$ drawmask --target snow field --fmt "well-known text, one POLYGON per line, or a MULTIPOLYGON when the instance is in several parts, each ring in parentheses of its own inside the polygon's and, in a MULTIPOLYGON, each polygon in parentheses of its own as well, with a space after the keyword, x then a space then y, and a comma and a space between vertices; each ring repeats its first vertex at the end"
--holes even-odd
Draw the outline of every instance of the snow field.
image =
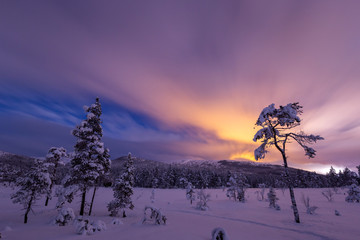
MULTIPOLYGON (((75 225, 60 226, 52 225, 52 221, 57 215, 55 208, 56 198, 51 200, 48 207, 44 206, 44 198, 37 202, 34 208, 35 214, 30 213, 28 224, 23 224, 23 216, 24 212, 19 204, 13 204, 9 195, 15 191, 10 188, 0 187, 0 229, 3 239, 26 240, 71 239, 106 239, 157 240, 161 239, 168 240, 188 239, 197 240, 210 240, 212 230, 217 227, 224 228, 230 240, 239 240, 243 239, 250 240, 266 239, 287 240, 293 239, 304 240, 355 240, 360 239, 360 203, 345 203, 345 197, 346 188, 334 196, 333 202, 329 202, 321 193, 325 189, 295 189, 297 203, 300 213, 301 224, 295 224, 287 189, 284 195, 281 190, 275 190, 282 210, 278 211, 268 207, 269 202, 257 200, 255 192, 259 189, 248 189, 246 193, 246 203, 230 201, 226 196, 226 192, 221 189, 205 189, 212 195, 209 204, 210 209, 206 211, 195 210, 197 199, 191 204, 186 198, 186 189, 156 189, 154 204, 150 198, 152 189, 135 188, 132 199, 135 206, 134 210, 126 210, 127 218, 120 218, 123 224, 116 225, 112 224, 114 218, 109 216, 107 209, 107 203, 113 199, 111 188, 100 188, 97 194, 93 211, 93 216, 87 218, 91 221, 103 220, 107 226, 107 230, 86 236, 77 235, 75 225), (143 217, 143 211, 146 205, 153 206, 160 209, 167 218, 167 225, 156 225, 149 223, 141 224, 143 217), (302 202, 302 194, 310 197, 310 204, 319 207, 313 216, 306 213, 306 208, 302 202), (335 216, 335 210, 339 211, 342 216, 335 216)), ((76 215, 79 211, 80 200, 78 196, 70 206, 74 209, 76 215)), ((266 189, 265 194, 269 191, 266 189)))

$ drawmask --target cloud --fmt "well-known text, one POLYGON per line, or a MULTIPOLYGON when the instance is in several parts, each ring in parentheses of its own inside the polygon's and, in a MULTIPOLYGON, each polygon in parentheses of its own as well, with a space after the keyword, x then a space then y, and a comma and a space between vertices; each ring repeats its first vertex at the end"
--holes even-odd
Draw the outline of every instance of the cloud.
MULTIPOLYGON (((217 159, 246 156, 256 147, 252 142, 254 123, 262 108, 272 103, 284 105, 298 100, 304 107, 302 130, 324 136, 327 140, 315 147, 319 150, 317 160, 303 160, 299 156, 293 159, 298 163, 318 161, 323 163, 347 161, 341 157, 353 158, 357 152, 353 143, 359 141, 358 124, 359 113, 355 103, 360 102, 360 96, 355 91, 360 88, 359 80, 360 41, 358 1, 350 1, 346 4, 336 2, 280 1, 276 2, 212 1, 156 1, 139 3, 135 1, 109 1, 105 4, 88 0, 86 5, 71 1, 31 3, 7 1, 0 10, 0 78, 3 88, 0 93, 4 96, 16 95, 19 99, 7 98, 11 103, 0 103, 9 107, 4 112, 15 114, 26 114, 67 127, 74 125, 82 116, 77 109, 83 104, 89 104, 98 95, 104 102, 104 119, 105 137, 146 145, 147 152, 155 158, 159 155, 217 159), (163 152, 147 148, 153 144, 157 150, 165 141, 163 152), (193 149, 194 141, 198 150, 193 149), (136 114, 145 118, 137 118, 136 114)), ((280 158, 274 153, 268 161, 276 161, 280 158)), ((297 152, 291 148, 289 155, 297 152)))

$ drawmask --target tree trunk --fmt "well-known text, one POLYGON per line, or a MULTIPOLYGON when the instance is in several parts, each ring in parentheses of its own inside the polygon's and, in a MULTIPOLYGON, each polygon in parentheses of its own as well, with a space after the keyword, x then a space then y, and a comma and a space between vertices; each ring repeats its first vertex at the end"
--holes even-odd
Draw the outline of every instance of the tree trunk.
POLYGON ((92 198, 89 211, 89 216, 90 216, 92 212, 93 204, 96 192, 97 188, 95 185, 93 192, 92 198))
POLYGON ((30 212, 33 200, 34 192, 33 192, 31 196, 30 201, 28 203, 26 211, 24 217, 24 224, 26 224, 28 220, 28 213, 30 212))
POLYGON ((86 189, 83 189, 81 203, 80 211, 79 215, 83 216, 84 214, 85 205, 86 195, 86 189))
POLYGON ((285 177, 287 178, 290 195, 291 200, 292 204, 292 207, 294 215, 295 221, 296 223, 300 223, 299 213, 297 207, 297 206, 295 198, 294 191, 291 179, 290 178, 290 174, 289 176, 288 169, 287 160, 286 156, 284 152, 282 152, 282 155, 284 163, 285 173, 285 177))
MULTIPOLYGON (((49 188, 50 194, 52 194, 52 190, 55 179, 52 179, 51 178, 51 183, 49 188)), ((56 178, 56 170, 58 166, 58 163, 56 163, 54 167, 54 171, 53 174, 54 178, 56 178)), ((46 197, 45 206, 47 206, 50 198, 49 197, 49 196, 46 197)))
POLYGON ((123 218, 127 217, 124 209, 123 212, 123 217, 122 215, 123 218))

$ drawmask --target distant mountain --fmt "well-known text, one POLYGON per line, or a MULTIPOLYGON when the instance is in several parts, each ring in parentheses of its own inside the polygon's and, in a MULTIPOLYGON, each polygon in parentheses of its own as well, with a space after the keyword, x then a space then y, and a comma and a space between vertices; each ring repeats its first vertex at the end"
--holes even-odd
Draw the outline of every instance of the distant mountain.
MULTIPOLYGON (((204 160, 189 160, 178 163, 167 163, 134 157, 135 176, 136 186, 141 187, 154 187, 169 188, 185 187, 182 185, 184 180, 192 182, 197 188, 208 187, 218 187, 225 186, 230 174, 242 174, 246 176, 249 184, 253 187, 257 187, 259 183, 267 183, 267 185, 274 185, 282 183, 284 170, 284 166, 245 161, 240 161, 222 160, 218 161, 204 160), (153 182, 156 178, 156 184, 153 182)), ((0 151, 0 169, 13 171, 12 177, 0 173, 0 181, 9 178, 13 178, 24 173, 29 169, 33 162, 34 158, 0 151)), ((289 172, 296 186, 301 187, 325 187, 327 183, 324 175, 314 173, 294 168, 289 168, 289 172)), ((112 160, 111 177, 112 181, 124 171, 124 165, 127 159, 127 155, 112 160)), ((71 166, 67 165, 59 171, 59 179, 56 180, 59 184, 71 166)))

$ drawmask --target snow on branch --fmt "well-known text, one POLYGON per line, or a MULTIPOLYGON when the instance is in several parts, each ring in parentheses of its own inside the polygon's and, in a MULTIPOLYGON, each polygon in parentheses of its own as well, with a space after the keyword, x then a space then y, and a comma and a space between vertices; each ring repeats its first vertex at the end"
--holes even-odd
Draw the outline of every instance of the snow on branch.
POLYGON ((302 132, 298 133, 300 134, 290 133, 287 135, 292 138, 304 149, 305 153, 305 155, 309 157, 310 158, 314 158, 316 154, 316 150, 306 145, 306 144, 310 144, 315 143, 319 140, 324 140, 324 138, 318 135, 306 135, 306 134, 302 132))

